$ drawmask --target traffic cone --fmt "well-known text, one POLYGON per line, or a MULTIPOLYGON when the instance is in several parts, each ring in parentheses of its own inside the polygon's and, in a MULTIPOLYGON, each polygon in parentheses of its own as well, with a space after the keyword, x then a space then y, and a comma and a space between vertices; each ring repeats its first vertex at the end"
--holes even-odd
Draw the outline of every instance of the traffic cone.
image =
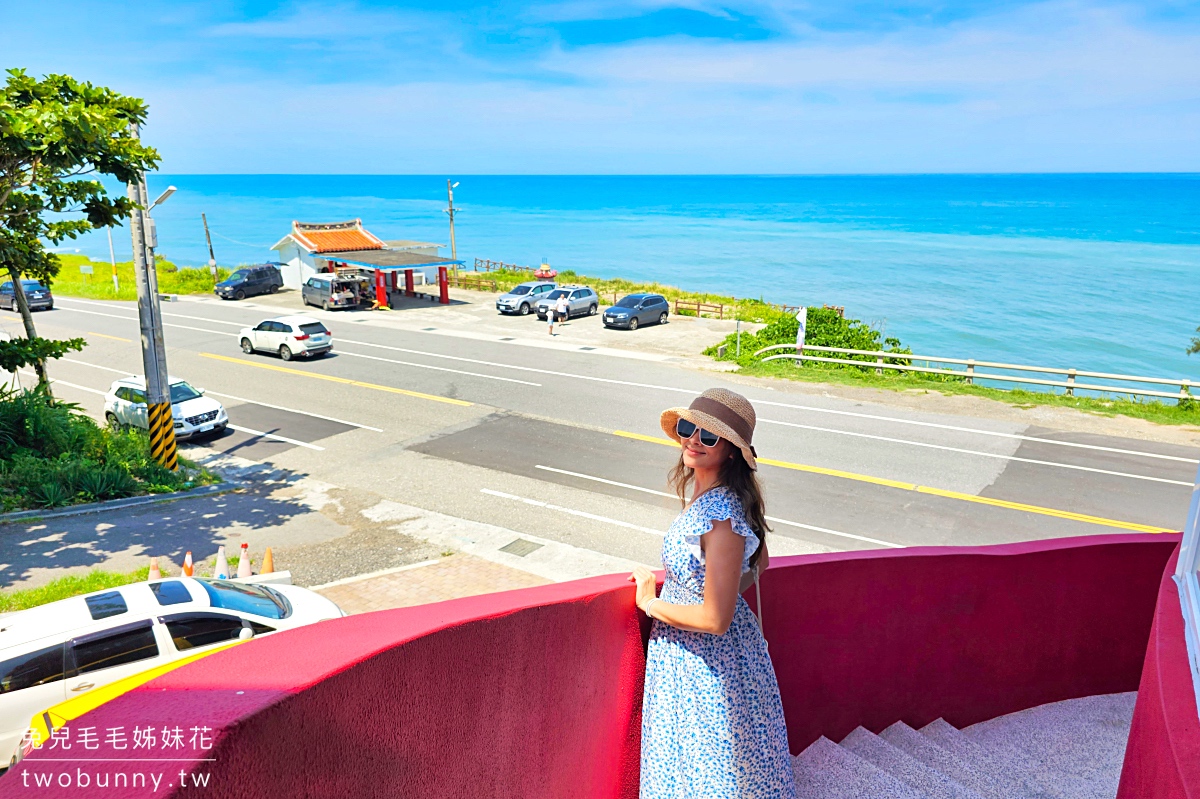
POLYGON ((163 576, 160 570, 157 557, 152 557, 149 571, 148 580, 157 580, 162 579, 163 576))
POLYGON ((274 572, 275 568, 273 562, 273 557, 271 548, 267 547, 264 554, 260 570, 260 574, 269 574, 274 572))
POLYGON ((219 579, 229 579, 229 567, 226 556, 224 546, 220 544, 216 557, 216 561, 213 573, 214 578, 219 579))
POLYGON ((237 573, 238 578, 250 577, 252 575, 250 557, 248 547, 248 543, 243 542, 240 549, 239 562, 237 573))
POLYGON ((182 567, 182 575, 190 577, 194 575, 194 569, 192 555, 192 551, 187 551, 182 567))

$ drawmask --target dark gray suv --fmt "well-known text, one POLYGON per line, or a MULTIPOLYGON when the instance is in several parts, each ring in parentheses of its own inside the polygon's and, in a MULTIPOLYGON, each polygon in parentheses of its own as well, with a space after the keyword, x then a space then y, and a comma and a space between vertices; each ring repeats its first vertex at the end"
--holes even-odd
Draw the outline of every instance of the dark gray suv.
POLYGON ((262 264, 252 266, 240 267, 229 278, 216 284, 213 292, 223 299, 233 299, 240 300, 250 296, 273 293, 283 286, 283 280, 278 266, 271 264, 262 264))
POLYGON ((652 294, 633 294, 627 296, 605 311, 602 321, 606 327, 620 327, 635 330, 641 325, 654 323, 666 324, 669 314, 669 303, 662 295, 652 294))

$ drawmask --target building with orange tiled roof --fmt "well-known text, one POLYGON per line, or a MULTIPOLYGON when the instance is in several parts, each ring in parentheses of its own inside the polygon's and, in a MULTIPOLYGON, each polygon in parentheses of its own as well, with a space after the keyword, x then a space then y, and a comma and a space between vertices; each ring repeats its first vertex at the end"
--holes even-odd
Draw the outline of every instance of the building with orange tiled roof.
POLYGON ((334 270, 337 266, 351 266, 379 270, 411 269, 425 274, 427 282, 435 282, 437 266, 461 265, 461 262, 438 257, 439 244, 407 240, 384 241, 365 229, 360 218, 345 222, 327 223, 305 223, 294 221, 290 232, 271 248, 279 253, 278 259, 285 287, 298 289, 313 275, 334 270))

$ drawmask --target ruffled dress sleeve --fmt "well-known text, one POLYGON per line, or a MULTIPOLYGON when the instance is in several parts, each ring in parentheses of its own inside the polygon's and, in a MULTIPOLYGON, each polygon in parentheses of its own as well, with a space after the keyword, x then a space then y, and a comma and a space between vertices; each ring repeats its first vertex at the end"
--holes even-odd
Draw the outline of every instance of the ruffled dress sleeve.
POLYGON ((750 570, 750 559, 759 546, 759 539, 745 518, 743 507, 740 500, 732 490, 725 487, 719 487, 708 491, 695 500, 687 510, 691 518, 685 528, 683 536, 697 562, 704 565, 704 556, 700 540, 701 536, 711 531, 715 520, 730 520, 734 532, 743 537, 745 544, 742 565, 742 574, 750 570))

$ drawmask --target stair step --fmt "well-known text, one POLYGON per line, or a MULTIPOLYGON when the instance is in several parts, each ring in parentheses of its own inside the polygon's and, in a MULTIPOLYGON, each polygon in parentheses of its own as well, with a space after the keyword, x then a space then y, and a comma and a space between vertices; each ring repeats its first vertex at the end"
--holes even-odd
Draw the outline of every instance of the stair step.
POLYGON ((825 737, 821 737, 792 760, 798 799, 929 799, 926 795, 825 737))
POLYGON ((1088 697, 1043 705, 986 721, 963 730, 964 734, 977 744, 994 751, 1018 751, 1032 766, 1034 779, 1039 785, 1048 786, 1049 795, 1065 799, 1111 799, 1117 789, 1136 693, 1126 693, 1088 697))
POLYGON ((841 742, 841 746, 920 791, 932 799, 981 799, 980 794, 962 785, 944 773, 936 770, 860 726, 853 731, 841 742))
POLYGON ((1052 785, 1042 784, 1038 778, 1036 765, 1023 751, 1009 747, 985 747, 943 719, 937 719, 919 730, 921 734, 943 748, 953 753, 980 773, 1008 775, 1008 781, 1023 791, 1020 795, 1031 799, 1051 799, 1057 796, 1052 785))
POLYGON ((945 774, 963 786, 970 788, 988 799, 1010 799, 1018 794, 1018 787, 1010 784, 1005 777, 998 775, 985 776, 960 757, 941 747, 903 722, 897 722, 880 733, 881 738, 932 768, 945 774))

